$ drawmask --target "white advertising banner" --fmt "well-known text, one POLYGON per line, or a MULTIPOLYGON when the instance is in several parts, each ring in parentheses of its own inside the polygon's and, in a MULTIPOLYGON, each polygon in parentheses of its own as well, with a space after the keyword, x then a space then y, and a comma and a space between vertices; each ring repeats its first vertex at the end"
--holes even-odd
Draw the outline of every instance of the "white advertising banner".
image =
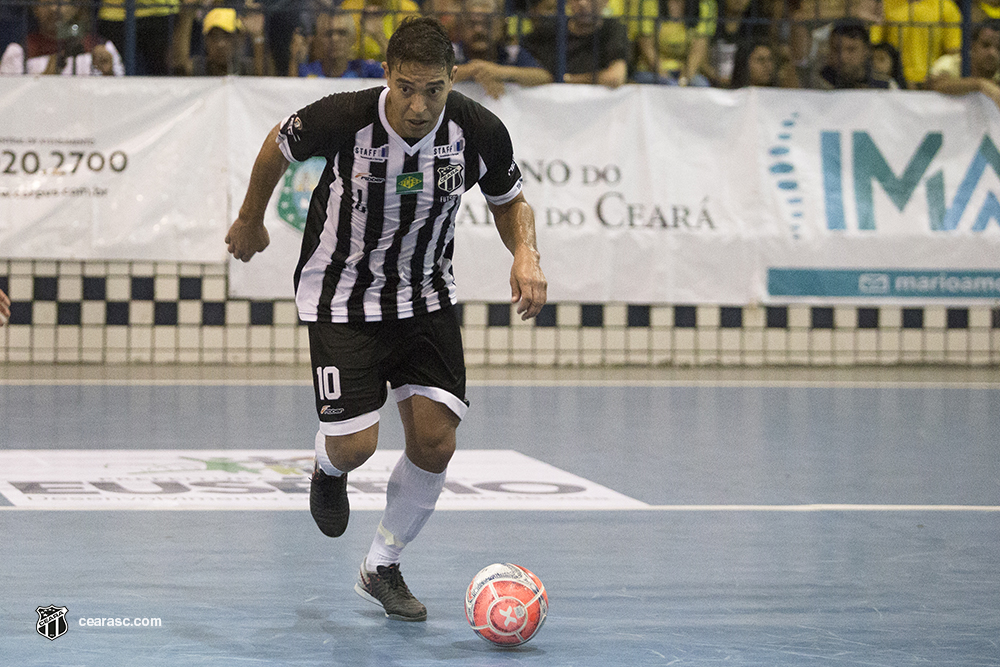
MULTIPOLYGON (((730 91, 627 86, 615 91, 587 86, 553 86, 511 91, 499 100, 488 99, 474 86, 457 87, 501 116, 511 133, 527 199, 535 209, 538 236, 552 301, 739 304, 765 301, 942 298, 961 300, 1000 298, 1000 158, 993 137, 1000 137, 1000 112, 985 96, 948 97, 929 92, 826 92, 753 89, 730 91)), ((233 267, 230 288, 235 297, 288 298, 308 196, 323 164, 293 165, 272 202, 272 245, 255 267, 233 267)), ((475 189, 465 197, 457 220, 455 268, 460 300, 507 301, 510 258, 490 220, 485 202, 475 189)), ((249 127, 270 105, 262 92, 233 105, 234 126, 249 127)), ((260 137, 296 105, 291 104, 257 124, 260 137)), ((242 200, 245 178, 234 170, 234 202, 242 200)))
POLYGON ((838 93, 801 92, 793 96, 775 91, 756 91, 759 147, 755 151, 763 211, 781 222, 777 235, 755 239, 756 264, 767 273, 759 292, 775 300, 806 298, 904 300, 910 299, 993 300, 1000 298, 1000 159, 994 138, 1000 137, 1000 111, 984 96, 949 97, 930 92, 838 93))
MULTIPOLYGON (((219 450, 191 449, 183 450, 0 450, 0 509, 79 510, 306 510, 315 452, 295 450, 219 450)), ((448 477, 437 506, 438 510, 596 510, 649 509, 647 504, 513 450, 461 450, 449 464, 448 477)), ((384 510, 388 479, 402 451, 380 449, 362 466, 351 473, 348 488, 352 510, 384 510)))
MULTIPOLYGON (((588 86, 551 85, 532 89, 511 88, 499 101, 486 98, 477 86, 461 84, 456 88, 495 111, 510 130, 528 201, 532 204, 552 301, 739 304, 763 301, 870 299, 905 302, 909 298, 1000 299, 1000 111, 984 96, 949 97, 927 92, 889 91, 828 92, 751 89, 736 91, 627 86, 614 91, 588 86)), ((287 115, 328 93, 380 84, 376 81, 259 78, 72 80, 0 78, 0 104, 5 122, 0 134, 0 257, 225 262, 224 234, 243 200, 253 162, 268 131, 287 115)), ((321 159, 291 166, 273 195, 266 219, 272 245, 247 265, 230 259, 230 296, 255 299, 289 298, 309 197, 323 167, 321 159)), ((475 187, 464 199, 457 219, 455 266, 460 300, 507 301, 510 258, 490 220, 485 202, 475 187)))
POLYGON ((156 260, 220 262, 226 252, 220 241, 228 219, 226 116, 225 111, 226 89, 219 80, 32 77, 0 77, 0 256, 12 258, 156 260))

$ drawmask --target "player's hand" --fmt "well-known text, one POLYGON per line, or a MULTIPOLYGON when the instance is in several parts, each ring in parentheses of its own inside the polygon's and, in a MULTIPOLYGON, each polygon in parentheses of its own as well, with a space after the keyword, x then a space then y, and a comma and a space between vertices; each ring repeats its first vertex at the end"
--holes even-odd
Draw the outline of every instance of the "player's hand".
POLYGON ((515 253, 510 280, 512 297, 511 302, 517 304, 516 312, 521 315, 522 321, 535 317, 546 303, 547 297, 547 282, 539 264, 538 252, 525 250, 515 253))
POLYGON ((253 255, 264 250, 269 244, 269 234, 262 223, 250 223, 238 217, 230 228, 225 238, 228 248, 228 252, 237 259, 247 263, 253 255))

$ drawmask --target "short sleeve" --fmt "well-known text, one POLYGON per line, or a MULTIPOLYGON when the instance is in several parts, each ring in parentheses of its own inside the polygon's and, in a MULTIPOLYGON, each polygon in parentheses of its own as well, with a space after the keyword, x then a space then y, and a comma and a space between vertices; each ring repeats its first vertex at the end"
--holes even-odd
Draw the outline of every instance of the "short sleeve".
POLYGON ((372 99, 376 99, 380 88, 363 91, 329 95, 303 108, 281 121, 276 141, 284 157, 292 162, 301 162, 315 156, 326 156, 339 149, 340 145, 358 129, 356 119, 364 116, 365 104, 370 104, 372 99))
POLYGON ((481 105, 453 91, 449 99, 450 104, 453 104, 453 117, 461 125, 473 153, 467 153, 466 160, 470 159, 477 154, 481 165, 477 182, 483 195, 490 204, 501 205, 515 198, 521 192, 521 173, 513 157, 513 146, 508 130, 496 115, 481 105))
POLYGON ((521 173, 513 157, 513 149, 509 133, 504 125, 497 118, 496 125, 492 130, 484 148, 480 153, 486 169, 479 181, 480 190, 488 202, 495 205, 501 205, 515 198, 521 192, 521 173))

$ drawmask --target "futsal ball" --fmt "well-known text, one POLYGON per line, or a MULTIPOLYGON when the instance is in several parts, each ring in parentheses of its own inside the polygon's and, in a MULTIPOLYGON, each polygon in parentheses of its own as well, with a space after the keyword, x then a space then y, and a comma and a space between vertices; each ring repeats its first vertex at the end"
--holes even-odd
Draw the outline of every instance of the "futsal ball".
POLYGON ((548 601, 545 589, 538 577, 526 568, 510 563, 497 563, 485 567, 476 574, 469 586, 466 597, 466 617, 473 630, 482 638, 498 646, 511 647, 525 643, 535 635, 542 625, 547 615, 548 601))

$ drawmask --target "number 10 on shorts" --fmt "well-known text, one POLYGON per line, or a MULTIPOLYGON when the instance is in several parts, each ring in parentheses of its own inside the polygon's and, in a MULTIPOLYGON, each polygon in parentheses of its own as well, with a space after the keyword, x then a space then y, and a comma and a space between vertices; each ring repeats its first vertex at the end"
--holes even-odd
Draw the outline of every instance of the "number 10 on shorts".
POLYGON ((341 396, 340 374, 337 367, 316 367, 318 392, 320 400, 338 400, 341 396))

